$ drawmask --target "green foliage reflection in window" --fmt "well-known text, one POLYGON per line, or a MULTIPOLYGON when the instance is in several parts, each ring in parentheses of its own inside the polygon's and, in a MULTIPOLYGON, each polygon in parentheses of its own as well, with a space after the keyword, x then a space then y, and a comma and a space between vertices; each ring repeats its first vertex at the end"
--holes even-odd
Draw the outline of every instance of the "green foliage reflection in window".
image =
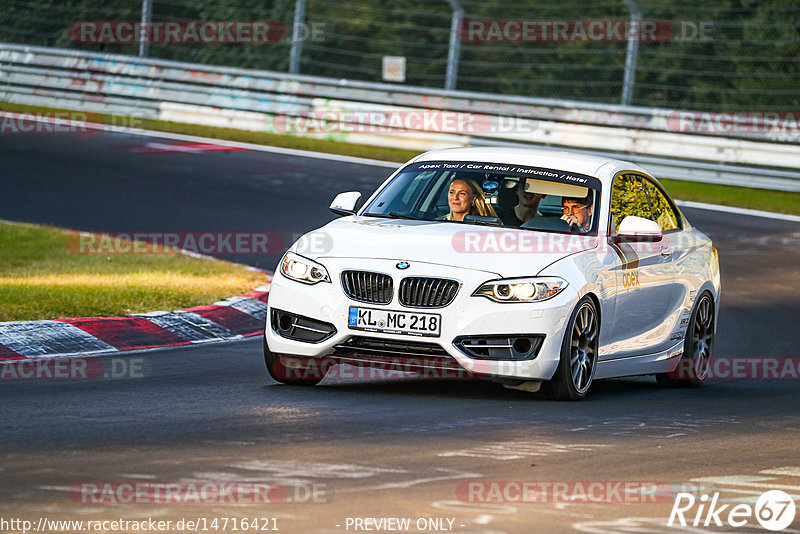
POLYGON ((613 216, 612 231, 616 232, 621 221, 626 217, 632 215, 648 219, 652 219, 649 203, 641 180, 638 176, 631 174, 624 174, 616 177, 613 183, 611 202, 611 212, 613 216))
POLYGON ((644 180, 645 186, 655 220, 659 225, 663 233, 678 228, 677 220, 677 216, 664 195, 661 192, 650 180, 644 180))

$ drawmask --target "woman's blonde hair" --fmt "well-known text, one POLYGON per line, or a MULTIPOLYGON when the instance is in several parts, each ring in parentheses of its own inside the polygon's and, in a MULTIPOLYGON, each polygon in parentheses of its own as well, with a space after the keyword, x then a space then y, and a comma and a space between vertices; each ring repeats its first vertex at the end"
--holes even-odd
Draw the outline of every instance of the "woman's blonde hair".
POLYGON ((481 187, 475 180, 456 177, 451 180, 449 185, 456 181, 462 181, 466 183, 475 197, 473 204, 470 208, 469 214, 474 215, 497 217, 496 213, 493 208, 487 204, 485 195, 481 187))

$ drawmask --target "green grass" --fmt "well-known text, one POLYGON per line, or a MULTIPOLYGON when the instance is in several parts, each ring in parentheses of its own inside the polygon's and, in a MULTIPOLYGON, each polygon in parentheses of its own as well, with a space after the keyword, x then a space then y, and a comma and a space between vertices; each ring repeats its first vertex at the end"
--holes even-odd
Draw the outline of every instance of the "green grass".
MULTIPOLYGON (((342 142, 268 133, 144 119, 135 119, 133 126, 139 128, 280 147, 330 153, 403 163, 418 154, 414 151, 354 144, 342 142)), ((659 177, 672 196, 677 199, 702 202, 791 214, 800 216, 800 193, 776 191, 693 182, 659 177)), ((65 111, 51 108, 0 102, 0 110, 26 112, 48 112, 65 111)), ((92 121, 110 124, 130 124, 126 118, 107 115, 89 114, 92 121)))
POLYGON ((0 321, 46 319, 92 316, 110 316, 161 310, 165 311, 212 303, 223 298, 244 293, 265 282, 264 274, 219 260, 191 257, 179 253, 111 254, 94 254, 80 253, 77 233, 49 227, 0 221, 0 321))
POLYGON ((674 198, 683 200, 703 202, 796 215, 800 215, 800 193, 768 190, 743 187, 723 186, 712 184, 660 178, 661 182, 674 198))

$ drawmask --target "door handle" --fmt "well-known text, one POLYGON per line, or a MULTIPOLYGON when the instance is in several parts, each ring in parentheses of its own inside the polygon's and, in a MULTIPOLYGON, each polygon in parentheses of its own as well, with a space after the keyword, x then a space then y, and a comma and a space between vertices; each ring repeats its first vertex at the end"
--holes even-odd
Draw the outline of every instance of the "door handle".
POLYGON ((667 257, 671 256, 672 252, 670 249, 666 248, 662 248, 660 253, 662 257, 667 258, 667 257))

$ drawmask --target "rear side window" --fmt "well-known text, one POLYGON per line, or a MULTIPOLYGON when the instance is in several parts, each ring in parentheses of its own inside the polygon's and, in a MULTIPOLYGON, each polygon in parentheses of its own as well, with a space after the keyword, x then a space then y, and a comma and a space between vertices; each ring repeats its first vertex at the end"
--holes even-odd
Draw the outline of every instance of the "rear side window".
POLYGON ((653 220, 650 204, 641 177, 634 174, 623 174, 617 176, 613 183, 611 195, 611 209, 610 232, 616 233, 620 224, 624 218, 631 215, 653 220))
POLYGON ((664 194, 651 180, 644 179, 645 188, 650 204, 653 216, 653 220, 658 223, 663 232, 673 231, 679 228, 678 216, 673 207, 664 194))

